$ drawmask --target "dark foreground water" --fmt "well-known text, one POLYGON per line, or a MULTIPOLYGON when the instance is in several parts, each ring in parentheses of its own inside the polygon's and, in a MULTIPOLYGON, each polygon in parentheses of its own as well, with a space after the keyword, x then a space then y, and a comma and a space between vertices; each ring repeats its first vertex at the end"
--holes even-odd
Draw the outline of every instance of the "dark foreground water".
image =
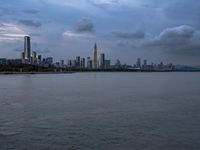
POLYGON ((0 75, 0 150, 66 150, 200 150, 200 73, 77 73, 75 74, 47 75, 0 75))

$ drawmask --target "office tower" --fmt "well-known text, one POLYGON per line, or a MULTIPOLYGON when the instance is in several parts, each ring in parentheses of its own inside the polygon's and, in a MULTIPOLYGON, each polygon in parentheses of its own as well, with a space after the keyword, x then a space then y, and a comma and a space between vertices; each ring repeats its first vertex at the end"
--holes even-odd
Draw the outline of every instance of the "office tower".
POLYGON ((41 64, 42 60, 42 56, 40 55, 38 55, 38 63, 41 64))
POLYGON ((85 68, 85 58, 81 58, 81 68, 85 68))
POLYGON ((94 69, 98 69, 98 58, 97 47, 96 43, 95 43, 93 55, 93 61, 92 68, 94 69))
POLYGON ((63 67, 64 65, 64 60, 61 60, 60 62, 60 66, 63 67))
POLYGON ((111 65, 110 67, 110 60, 105 60, 105 69, 110 69, 111 65))
POLYGON ((105 69, 105 54, 103 53, 101 54, 100 55, 100 67, 101 69, 105 69))
POLYGON ((72 62, 72 67, 76 67, 76 60, 72 60, 72 61, 71 64, 72 62))
POLYGON ((76 67, 79 68, 80 68, 80 56, 77 56, 76 59, 76 67))
POLYGON ((7 64, 7 59, 5 58, 0 58, 0 64, 3 65, 7 64))
POLYGON ((21 54, 21 59, 24 60, 25 59, 25 55, 23 51, 21 54))
POLYGON ((67 66, 70 68, 72 67, 72 60, 68 60, 67 66))
POLYGON ((24 39, 24 59, 28 60, 29 61, 30 61, 31 55, 31 50, 30 37, 29 36, 25 36, 24 39))
POLYGON ((143 66, 144 65, 145 68, 147 65, 147 60, 145 58, 144 62, 143 66))
POLYGON ((117 59, 115 65, 116 68, 120 68, 121 67, 121 63, 119 59, 117 59))
POLYGON ((37 54, 34 50, 34 52, 32 52, 32 64, 36 64, 37 62, 37 54))
POLYGON ((139 57, 137 60, 137 68, 141 68, 141 59, 139 57))
POLYGON ((92 69, 92 61, 90 57, 87 57, 87 67, 88 69, 92 69))
POLYGON ((53 63, 53 57, 48 57, 47 56, 46 61, 45 63, 49 65, 52 65, 53 63))

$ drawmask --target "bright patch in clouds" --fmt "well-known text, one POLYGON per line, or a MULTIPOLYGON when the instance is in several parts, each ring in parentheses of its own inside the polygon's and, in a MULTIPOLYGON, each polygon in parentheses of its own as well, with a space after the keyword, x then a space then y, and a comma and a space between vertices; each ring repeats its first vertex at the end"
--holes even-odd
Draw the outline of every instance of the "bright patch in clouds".
POLYGON ((6 23, 1 23, 0 26, 0 41, 2 44, 5 43, 15 42, 19 40, 23 40, 23 38, 26 34, 27 36, 26 32, 21 29, 21 28, 14 24, 6 23))
POLYGON ((86 34, 82 33, 79 33, 66 30, 63 34, 63 36, 65 39, 69 39, 82 38, 89 38, 94 37, 92 35, 85 33, 86 34))

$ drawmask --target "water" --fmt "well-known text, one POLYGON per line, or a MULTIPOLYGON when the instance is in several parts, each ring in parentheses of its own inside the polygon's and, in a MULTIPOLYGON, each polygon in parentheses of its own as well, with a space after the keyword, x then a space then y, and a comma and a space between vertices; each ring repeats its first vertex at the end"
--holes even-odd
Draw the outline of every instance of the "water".
POLYGON ((200 150, 200 73, 76 73, 74 74, 40 75, 0 75, 0 150, 10 150, 14 149, 19 150, 79 150, 161 150, 200 150))

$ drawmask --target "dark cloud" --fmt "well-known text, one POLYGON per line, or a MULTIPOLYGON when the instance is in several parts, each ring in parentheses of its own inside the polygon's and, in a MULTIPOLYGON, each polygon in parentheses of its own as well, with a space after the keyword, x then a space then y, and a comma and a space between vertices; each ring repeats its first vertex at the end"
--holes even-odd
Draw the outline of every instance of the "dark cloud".
POLYGON ((140 31, 136 31, 138 32, 114 32, 112 33, 114 37, 124 39, 141 39, 145 38, 145 33, 140 31))
POLYGON ((47 54, 52 52, 47 48, 45 49, 40 49, 35 51, 39 54, 47 54))
POLYGON ((14 48, 13 51, 18 52, 22 52, 23 48, 21 47, 16 47, 18 48, 14 48))
POLYGON ((92 32, 94 30, 94 26, 92 21, 90 19, 84 18, 80 20, 80 22, 79 20, 75 26, 76 33, 77 32, 92 32))
POLYGON ((40 12, 40 11, 35 9, 31 9, 29 10, 25 10, 22 12, 29 14, 36 14, 40 12))
POLYGON ((19 23, 25 25, 25 26, 36 27, 40 27, 42 25, 41 22, 32 20, 19 20, 19 23))
POLYGON ((106 0, 102 1, 96 0, 88 0, 88 2, 94 6, 99 7, 104 7, 108 5, 112 5, 120 3, 119 2, 119 0, 106 0))
POLYGON ((160 35, 147 42, 146 46, 149 47, 162 50, 166 52, 171 54, 184 55, 200 55, 200 35, 199 31, 198 31, 193 28, 189 26, 184 25, 182 26, 171 28, 165 29, 160 35))

